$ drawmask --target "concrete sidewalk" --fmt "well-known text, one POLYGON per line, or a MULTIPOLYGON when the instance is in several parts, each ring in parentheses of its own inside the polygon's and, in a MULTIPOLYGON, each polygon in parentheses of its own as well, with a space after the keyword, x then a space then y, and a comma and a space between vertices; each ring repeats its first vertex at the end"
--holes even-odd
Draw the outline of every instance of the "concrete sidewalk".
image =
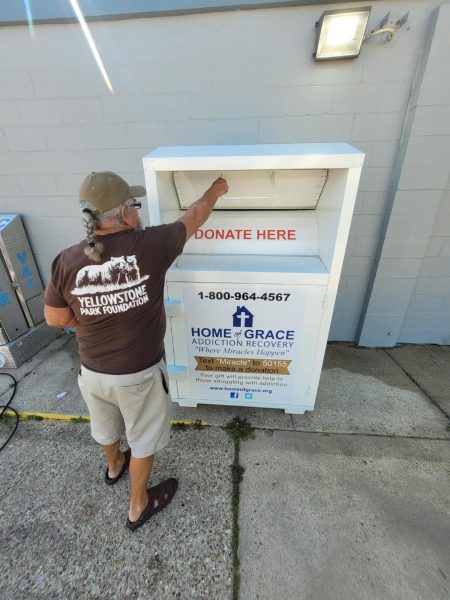
MULTIPOLYGON (((315 411, 301 416, 284 415, 283 411, 206 406, 193 409, 174 407, 174 419, 205 419, 210 427, 173 432, 171 445, 159 455, 153 481, 173 474, 180 479, 180 489, 171 505, 133 535, 124 528, 129 477, 111 489, 102 483, 104 463, 101 453, 89 436, 89 424, 48 421, 22 421, 14 438, 0 455, 0 556, 4 567, 0 585, 1 599, 49 598, 228 599, 232 597, 231 498, 230 468, 234 447, 222 427, 235 416, 246 417, 257 430, 255 439, 241 443, 241 462, 246 469, 240 491, 240 548, 241 600, 338 600, 343 599, 448 600, 450 596, 450 435, 448 431, 450 386, 450 348, 431 346, 413 346, 384 350, 357 349, 347 344, 329 344, 315 411)), ((20 381, 13 405, 21 411, 79 415, 87 414, 75 383, 79 362, 73 337, 67 336, 55 342, 22 368, 11 371, 20 381)), ((0 378, 0 404, 9 397, 7 378, 0 378)), ((9 424, 1 423, 0 436, 4 435, 9 424)))

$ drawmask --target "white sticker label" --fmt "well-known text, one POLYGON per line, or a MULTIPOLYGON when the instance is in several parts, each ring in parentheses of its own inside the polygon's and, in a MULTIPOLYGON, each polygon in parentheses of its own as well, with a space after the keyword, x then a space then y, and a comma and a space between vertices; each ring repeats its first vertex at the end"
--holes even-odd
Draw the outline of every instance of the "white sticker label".
POLYGON ((200 284, 184 288, 184 296, 191 393, 193 397, 236 403, 292 402, 295 376, 298 367, 301 327, 305 303, 305 292, 300 290, 289 290, 284 287, 255 285, 246 287, 225 287, 214 284, 200 284))

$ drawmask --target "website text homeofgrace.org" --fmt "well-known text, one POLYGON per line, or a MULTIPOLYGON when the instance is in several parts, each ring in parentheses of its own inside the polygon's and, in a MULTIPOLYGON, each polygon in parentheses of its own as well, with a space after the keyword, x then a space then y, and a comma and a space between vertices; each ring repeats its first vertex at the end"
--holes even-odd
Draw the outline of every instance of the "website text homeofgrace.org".
POLYGON ((236 392, 249 393, 265 393, 272 394, 273 390, 271 389, 261 389, 251 388, 237 387, 227 388, 215 386, 210 386, 210 390, 219 391, 225 391, 229 392, 232 388, 232 391, 236 392))

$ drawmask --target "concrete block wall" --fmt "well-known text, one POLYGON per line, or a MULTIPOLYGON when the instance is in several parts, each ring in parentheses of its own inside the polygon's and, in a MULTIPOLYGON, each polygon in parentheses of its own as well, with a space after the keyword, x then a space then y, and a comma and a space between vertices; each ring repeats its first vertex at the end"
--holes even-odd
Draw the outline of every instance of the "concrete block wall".
POLYGON ((435 10, 430 20, 429 31, 410 98, 399 148, 394 164, 391 188, 391 203, 384 217, 383 232, 378 243, 379 257, 374 274, 374 279, 367 292, 367 308, 363 310, 362 329, 357 341, 362 345, 377 346, 392 346, 400 342, 421 342, 450 344, 450 258, 447 253, 450 245, 450 218, 447 199, 450 179, 450 112, 450 89, 447 94, 441 91, 438 97, 432 92, 450 79, 450 65, 444 58, 450 54, 448 31, 450 24, 450 5, 446 4, 435 10), (403 287, 391 288, 394 281, 404 280, 403 287))
POLYGON ((419 270, 399 335, 399 341, 406 343, 426 343, 431 342, 450 345, 450 177, 437 208, 431 234, 427 242, 419 270))
MULTIPOLYGON (((427 33, 431 12, 441 3, 437 0, 395 0, 374 2, 369 27, 373 30, 389 10, 395 19, 410 11, 409 20, 393 44, 383 46, 378 38, 366 42, 357 60, 318 64, 312 61, 316 19, 330 6, 308 6, 92 23, 90 27, 114 88, 114 96, 107 91, 77 24, 35 26, 34 41, 25 26, 1 28, 0 53, 6 58, 0 66, 0 210, 22 213, 40 269, 47 280, 52 259, 60 249, 79 240, 82 232, 76 198, 80 181, 90 170, 115 170, 134 183, 143 183, 142 156, 158 145, 346 141, 365 151, 366 157, 330 337, 337 340, 355 340, 358 324, 392 178, 392 171, 404 122, 406 108, 427 33)), ((399 260, 404 249, 392 247, 399 260)), ((438 127, 439 115, 433 115, 433 127, 438 127)), ((428 121, 424 112, 417 123, 428 121)), ((434 163, 427 165, 426 173, 435 168, 434 163)), ((423 177, 417 176, 419 189, 423 177)), ((394 274, 397 264, 390 263, 394 274)))

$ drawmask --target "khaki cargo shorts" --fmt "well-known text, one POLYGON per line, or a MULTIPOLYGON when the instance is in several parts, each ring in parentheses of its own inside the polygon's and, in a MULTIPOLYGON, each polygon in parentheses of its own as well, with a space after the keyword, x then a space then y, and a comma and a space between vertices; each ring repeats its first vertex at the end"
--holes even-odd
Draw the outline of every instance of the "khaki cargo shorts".
POLYGON ((170 432, 170 397, 168 389, 168 377, 165 361, 160 362, 140 372, 123 375, 112 375, 97 373, 82 366, 78 378, 78 385, 89 410, 92 436, 100 445, 109 445, 119 440, 124 430, 133 456, 140 458, 150 456, 168 444, 170 432))

